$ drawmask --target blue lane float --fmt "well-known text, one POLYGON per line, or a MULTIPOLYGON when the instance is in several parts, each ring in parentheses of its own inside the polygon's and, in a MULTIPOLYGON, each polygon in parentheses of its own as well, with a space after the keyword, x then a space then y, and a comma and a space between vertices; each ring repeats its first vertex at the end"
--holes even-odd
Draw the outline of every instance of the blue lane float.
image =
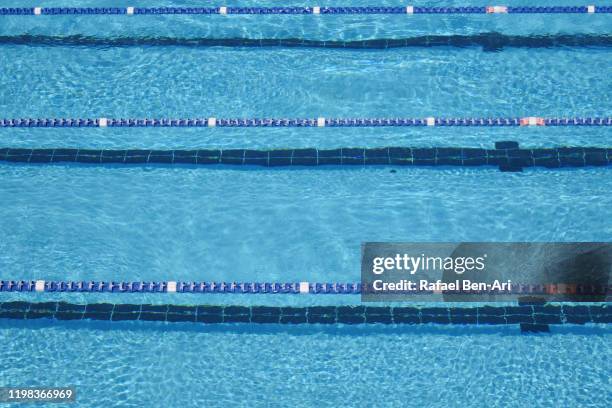
POLYGON ((530 6, 518 7, 499 5, 495 6, 437 7, 420 7, 411 5, 392 7, 367 6, 359 7, 323 7, 316 5, 301 7, 229 7, 225 6, 211 7, 54 7, 0 8, 0 15, 43 16, 72 15, 113 15, 117 16, 134 15, 401 15, 430 14, 442 15, 451 14, 593 14, 612 13, 612 6, 589 5, 575 6, 530 6))
POLYGON ((185 322, 209 324, 231 323, 268 324, 380 324, 412 325, 429 324, 454 325, 519 325, 527 331, 543 331, 534 329, 550 325, 577 324, 612 324, 612 309, 605 304, 577 305, 555 304, 502 306, 450 307, 397 307, 375 306, 325 306, 291 307, 207 305, 141 304, 122 304, 102 303, 78 304, 63 302, 32 302, 14 301, 0 303, 0 318, 24 320, 43 319, 70 320, 136 321, 185 322))
POLYGON ((55 281, 33 280, 1 280, 0 285, 0 292, 64 292, 97 293, 105 292, 110 293, 190 293, 213 294, 362 294, 362 283, 329 283, 295 282, 280 283, 266 282, 185 282, 178 281, 144 282, 89 281, 55 281))
POLYGON ((371 165, 394 166, 495 166, 504 171, 520 171, 524 168, 537 167, 552 168, 598 166, 612 166, 612 147, 561 147, 528 149, 519 147, 518 142, 496 142, 494 149, 451 147, 436 147, 428 148, 404 147, 314 149, 316 148, 265 150, 237 149, 165 150, 134 149, 130 150, 77 149, 71 148, 28 149, 24 148, 0 148, 0 161, 30 164, 58 164, 63 163, 104 165, 108 164, 123 165, 187 165, 204 166, 219 165, 275 167, 298 166, 362 166, 371 165))
POLYGON ((563 127, 588 126, 612 126, 612 117, 597 117, 547 118, 533 117, 468 118, 449 118, 437 117, 415 118, 328 118, 324 117, 312 118, 218 118, 214 117, 198 118, 47 118, 10 118, 0 119, 0 128, 46 128, 69 127, 84 128, 96 127, 100 128, 117 127, 204 127, 212 128, 221 127, 313 127, 321 128, 328 127, 487 127, 540 127, 544 126, 563 127))

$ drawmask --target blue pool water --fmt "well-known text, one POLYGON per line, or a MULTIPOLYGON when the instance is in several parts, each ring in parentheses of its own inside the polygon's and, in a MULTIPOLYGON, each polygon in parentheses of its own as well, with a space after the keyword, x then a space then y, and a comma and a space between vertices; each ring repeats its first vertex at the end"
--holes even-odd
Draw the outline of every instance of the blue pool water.
POLYGON ((30 279, 34 276, 49 279, 123 280, 352 281, 359 280, 360 245, 362 241, 608 241, 612 235, 612 222, 601 217, 612 208, 612 179, 607 168, 559 171, 534 170, 519 174, 506 174, 494 169, 466 170, 399 169, 393 174, 386 168, 299 170, 238 170, 222 168, 211 170, 176 168, 119 168, 54 166, 32 167, 6 165, 1 167, 3 197, 13 197, 1 206, 0 226, 4 232, 1 247, 0 270, 10 270, 14 279, 30 279))
MULTIPOLYGON (((7 57, 1 75, 6 78, 0 107, 5 117, 227 117, 419 117, 610 116, 612 104, 607 96, 612 85, 611 76, 601 75, 609 66, 608 50, 595 48, 559 49, 508 49, 501 52, 484 52, 480 49, 401 49, 386 51, 299 49, 239 49, 222 47, 194 49, 180 47, 124 48, 33 47, 7 46, 2 49, 7 57)), ((217 147, 230 148, 378 146, 492 146, 494 141, 511 138, 528 147, 572 144, 605 146, 612 135, 610 128, 582 129, 448 129, 327 129, 62 129, 12 129, 2 131, 6 145, 27 147, 168 148, 217 147)))
POLYGON ((602 362, 610 355, 610 333, 581 331, 541 336, 521 336, 505 330, 443 329, 433 327, 409 330, 365 328, 256 329, 238 327, 194 331, 190 326, 136 325, 79 324, 0 326, 0 339, 11 348, 3 351, 3 377, 20 384, 75 384, 81 394, 76 396, 83 406, 181 406, 190 407, 213 406, 366 406, 439 407, 609 406, 611 400, 609 390, 610 368, 602 362), (23 355, 33 356, 25 365, 23 355))
MULTIPOLYGON (((361 241, 610 241, 612 237, 612 179, 609 167, 562 170, 531 170, 511 175, 492 168, 460 169, 397 168, 395 174, 385 167, 265 169, 89 166, 77 165, 21 165, 0 163, 0 279, 88 280, 358 281, 361 241)), ((112 46, 112 39, 123 38, 218 38, 302 38, 320 40, 354 40, 485 33, 520 36, 590 35, 610 37, 612 16, 535 15, 531 16, 328 16, 0 17, 0 117, 365 117, 612 116, 610 47, 510 47, 488 52, 479 47, 416 47, 381 50, 266 47, 112 46), (109 40, 109 45, 91 46, 44 45, 39 39, 70 35, 109 40), (32 35, 28 45, 15 45, 14 37, 32 35)), ((235 325, 209 327, 186 324, 63 322, 52 321, 22 322, 0 319, 0 385, 77 385, 79 406, 458 406, 611 406, 610 326, 556 327, 550 335, 518 335, 517 327, 294 327, 235 325)), ((523 147, 578 146, 612 146, 610 127, 552 128, 422 128, 367 129, 158 129, 0 129, 0 147, 142 149, 427 146, 492 147, 496 140, 517 140, 523 147)), ((3 294, 0 299, 38 301, 270 305, 359 304, 358 296, 264 296, 117 294, 3 294)), ((54 6, 153 6, 149 1, 42 0, 34 4, 5 0, 1 7, 54 6)), ((572 0, 520 1, 512 5, 576 5, 572 0)), ((201 1, 157 1, 155 6, 201 6, 201 1)), ((231 1, 222 5, 274 6, 276 1, 231 1)), ((427 5, 483 5, 477 1, 429 1, 427 5)), ((317 5, 347 5, 336 1, 324 0, 317 5)), ((352 6, 372 5, 367 0, 354 0, 352 6)), ((377 5, 399 5, 389 0, 377 5)))
MULTIPOLYGON (((39 34, 60 33, 64 35, 134 36, 155 37, 165 36, 174 38, 201 37, 228 38, 232 37, 271 38, 344 39, 393 38, 438 34, 469 34, 490 31, 521 35, 540 35, 564 33, 601 34, 610 35, 609 16, 575 15, 557 15, 488 16, 476 15, 424 15, 416 16, 394 15, 361 16, 357 15, 333 16, 255 16, 243 15, 221 16, 161 16, 108 18, 104 16, 80 18, 61 16, 52 17, 52 22, 46 17, 24 23, 24 17, 9 17, 0 27, 0 35, 39 34)), ((374 2, 370 0, 326 0, 312 1, 296 0, 280 3, 274 0, 229 0, 203 3, 199 0, 168 0, 152 2, 147 0, 106 0, 102 3, 96 0, 41 0, 35 1, 3 0, 3 7, 191 7, 247 6, 276 7, 283 5, 298 6, 403 6, 411 4, 418 6, 486 6, 487 2, 472 0, 435 0, 424 2, 404 2, 396 0, 381 0, 374 2)), ((507 5, 518 6, 582 6, 586 4, 610 5, 604 1, 586 3, 573 0, 515 0, 507 5)))

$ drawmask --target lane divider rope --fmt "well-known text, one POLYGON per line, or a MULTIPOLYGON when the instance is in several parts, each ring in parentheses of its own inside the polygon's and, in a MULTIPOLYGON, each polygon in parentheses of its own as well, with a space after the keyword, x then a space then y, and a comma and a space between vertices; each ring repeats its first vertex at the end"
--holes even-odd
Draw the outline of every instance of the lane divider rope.
MULTIPOLYGON (((364 293, 374 293, 373 288, 364 283, 323 283, 303 282, 281 283, 259 282, 198 282, 176 281, 143 282, 90 281, 1 280, 0 285, 0 292, 68 292, 91 293, 177 293, 224 294, 335 294, 354 295, 364 293)), ((612 286, 604 285, 562 284, 530 284, 512 283, 510 293, 514 294, 537 295, 569 294, 594 295, 608 295, 612 286)), ((406 293, 427 294, 441 294, 441 291, 429 290, 417 290, 406 293)), ((497 291, 471 291, 468 293, 497 293, 497 291)), ((445 291, 445 293, 463 293, 461 292, 445 291)))
POLYGON ((308 7, 229 7, 225 6, 213 7, 73 7, 42 7, 0 8, 0 15, 32 15, 36 16, 55 15, 197 15, 357 15, 386 14, 390 15, 439 14, 593 14, 612 13, 612 6, 587 5, 577 6, 527 6, 519 7, 502 5, 467 7, 420 7, 411 5, 391 7, 368 6, 358 7, 323 7, 315 5, 308 7))
POLYGON ((487 118, 443 118, 437 117, 415 118, 328 118, 324 117, 312 118, 218 118, 214 117, 198 118, 121 118, 117 119, 103 117, 99 118, 10 118, 0 119, 0 128, 12 128, 16 127, 39 128, 70 127, 97 127, 101 128, 114 127, 264 127, 407 127, 415 126, 441 127, 489 127, 512 126, 524 127, 561 126, 612 126, 612 117, 509 117, 487 118))

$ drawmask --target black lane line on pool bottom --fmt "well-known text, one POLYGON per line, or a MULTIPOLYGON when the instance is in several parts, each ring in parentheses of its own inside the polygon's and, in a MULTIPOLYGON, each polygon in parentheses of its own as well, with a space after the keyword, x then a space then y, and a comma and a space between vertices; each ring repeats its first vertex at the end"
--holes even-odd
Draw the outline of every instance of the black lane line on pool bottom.
POLYGON ((532 36, 514 36, 493 32, 470 35, 429 35, 395 39, 391 38, 346 41, 336 40, 325 41, 309 39, 289 38, 186 38, 164 37, 98 37, 78 35, 63 36, 35 35, 0 36, 0 45, 59 46, 116 47, 162 47, 166 46, 187 47, 263 47, 356 49, 383 49, 416 47, 420 48, 441 47, 481 47, 486 51, 499 51, 506 47, 535 48, 568 47, 612 47, 612 36, 606 35, 573 34, 532 36))
POLYGON ((263 306, 245 306, 149 304, 113 304, 107 303, 77 304, 62 302, 34 302, 14 301, 0 303, 0 318, 26 320, 41 319, 122 321, 126 320, 207 323, 260 323, 283 324, 365 324, 373 323, 390 324, 426 324, 430 323, 448 325, 524 325, 525 331, 541 331, 545 325, 601 323, 606 324, 612 323, 612 308, 608 304, 588 305, 570 305, 560 304, 466 307, 398 307, 342 306, 279 307, 263 306))
POLYGON ((284 166, 365 165, 413 166, 497 166, 503 171, 520 171, 525 167, 539 167, 554 168, 565 167, 610 166, 612 162, 612 148, 592 147, 561 147, 537 149, 520 149, 517 142, 496 142, 495 149, 449 147, 416 148, 412 147, 354 148, 343 148, 326 150, 314 149, 290 149, 268 150, 235 149, 219 150, 104 150, 82 149, 38 149, 0 148, 0 161, 31 164, 74 163, 139 165, 148 164, 164 164, 211 165, 215 164, 275 167, 284 166))
POLYGON ((498 166, 501 171, 521 171, 526 167, 558 168, 563 167, 606 166, 612 165, 612 148, 592 147, 562 147, 529 149, 519 148, 517 141, 496 142, 494 149, 447 147, 419 148, 411 147, 355 148, 341 148, 325 150, 312 148, 268 150, 235 149, 217 150, 103 150, 63 148, 47 149, 0 148, 0 161, 33 164, 71 163, 137 165, 159 164, 172 165, 236 165, 278 167, 284 166, 363 165, 418 166, 498 166))

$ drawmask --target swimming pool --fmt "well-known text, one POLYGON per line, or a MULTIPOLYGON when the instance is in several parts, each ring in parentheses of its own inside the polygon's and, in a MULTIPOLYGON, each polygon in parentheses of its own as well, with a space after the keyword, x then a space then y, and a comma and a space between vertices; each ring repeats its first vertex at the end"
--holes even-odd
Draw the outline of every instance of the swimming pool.
MULTIPOLYGON (((612 16, 588 14, 454 15, 64 15, 0 16, 0 119, 118 119, 201 119, 203 126, 0 126, 0 149, 27 149, 27 160, 0 161, 0 280, 92 281, 359 282, 360 244, 365 241, 446 242, 477 241, 610 241, 612 234, 611 126, 505 126, 427 126, 427 118, 612 118, 610 59, 612 16), (252 151, 362 149, 360 161, 370 148, 409 147, 412 164, 420 149, 460 149, 460 165, 403 165, 376 162, 342 165, 264 167, 125 161, 130 151, 191 151, 195 150, 252 151), (553 168, 525 166, 522 172, 500 172, 498 166, 467 166, 463 156, 468 149, 493 149, 497 141, 516 141, 521 149, 588 148, 605 149, 597 166, 553 168), (311 127, 209 127, 209 118, 313 119, 311 127), (407 126, 319 126, 318 119, 417 118, 425 123, 407 126), (34 164, 34 149, 94 151, 95 163, 47 160, 34 164), (105 154, 122 156, 124 160, 104 163, 105 154)), ((517 325, 505 324, 437 324, 421 309, 417 324, 270 324, 230 323, 218 325, 178 322, 28 319, 35 307, 60 309, 56 303, 136 305, 140 317, 143 304, 289 308, 336 307, 361 305, 359 295, 64 292, 0 291, 0 320, 0 386, 77 386, 77 401, 84 406, 286 406, 527 406, 610 406, 610 313, 590 324, 551 324, 549 334, 520 334, 517 325)), ((168 0, 155 5, 142 1, 48 0, 33 4, 7 0, 1 7, 204 7, 196 1, 168 0)), ((274 7, 275 1, 229 1, 212 7, 274 7)), ((432 1, 423 6, 484 6, 476 1, 432 1)), ((378 304, 374 307, 460 308, 464 305, 378 304)), ((576 6, 575 2, 542 0, 536 6, 576 6)), ((383 1, 377 6, 404 7, 400 1, 383 1)), ((533 6, 535 2, 520 0, 512 6, 533 6)), ((371 6, 366 0, 356 0, 350 6, 371 6)), ((322 0, 320 7, 346 5, 322 0)), ((291 2, 292 6, 311 7, 311 3, 291 2)))

